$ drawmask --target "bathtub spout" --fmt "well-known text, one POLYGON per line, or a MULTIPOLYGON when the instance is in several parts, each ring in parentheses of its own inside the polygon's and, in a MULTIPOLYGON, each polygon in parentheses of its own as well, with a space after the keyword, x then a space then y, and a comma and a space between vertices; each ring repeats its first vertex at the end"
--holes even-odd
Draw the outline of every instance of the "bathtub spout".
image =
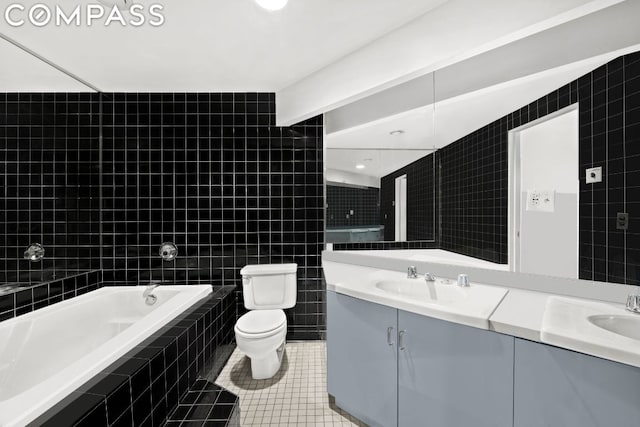
POLYGON ((148 298, 159 285, 149 285, 145 290, 143 293, 143 298, 148 298))

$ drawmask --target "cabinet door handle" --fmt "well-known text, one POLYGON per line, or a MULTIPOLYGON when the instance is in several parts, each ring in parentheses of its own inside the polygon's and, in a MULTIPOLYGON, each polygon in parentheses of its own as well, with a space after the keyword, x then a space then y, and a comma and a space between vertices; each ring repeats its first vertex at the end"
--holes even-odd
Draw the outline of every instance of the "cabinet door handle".
POLYGON ((399 347, 399 350, 405 350, 404 340, 404 336, 405 336, 407 332, 406 330, 403 330, 399 332, 399 339, 398 343, 399 347))
POLYGON ((389 346, 393 346, 394 345, 393 338, 393 333, 394 329, 393 327, 389 327, 387 330, 387 342, 389 346))

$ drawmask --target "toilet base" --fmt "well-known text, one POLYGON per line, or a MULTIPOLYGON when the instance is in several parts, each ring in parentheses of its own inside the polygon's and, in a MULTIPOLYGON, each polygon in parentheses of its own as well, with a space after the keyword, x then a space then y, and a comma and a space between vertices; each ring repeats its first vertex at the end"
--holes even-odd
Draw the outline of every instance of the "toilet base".
POLYGON ((281 366, 285 350, 285 342, 275 351, 271 352, 265 357, 258 359, 254 358, 250 358, 251 371, 253 379, 260 380, 272 378, 279 370, 281 366))

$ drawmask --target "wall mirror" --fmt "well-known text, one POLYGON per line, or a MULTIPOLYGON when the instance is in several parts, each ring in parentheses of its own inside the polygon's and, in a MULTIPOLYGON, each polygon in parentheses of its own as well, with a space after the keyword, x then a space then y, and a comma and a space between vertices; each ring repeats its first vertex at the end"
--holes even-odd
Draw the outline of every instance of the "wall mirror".
POLYGON ((325 114, 326 154, 326 238, 328 243, 396 242, 417 241, 434 242, 437 234, 437 197, 435 153, 438 149, 433 143, 435 128, 433 75, 428 75, 325 114))
POLYGON ((98 112, 97 97, 90 94, 93 90, 31 53, 4 39, 0 39, 0 56, 8 66, 0 68, 0 216, 0 293, 10 293, 25 287, 74 275, 99 268, 99 253, 89 253, 89 247, 99 247, 99 135, 94 114, 98 112), (68 125, 78 124, 76 133, 59 132, 58 125, 68 125))
MULTIPOLYGON (((640 214, 639 170, 640 162, 640 45, 619 41, 615 49, 589 48, 560 60, 550 52, 539 54, 525 66, 510 62, 498 69, 495 64, 534 41, 524 39, 515 46, 510 46, 461 62, 405 84, 423 86, 426 81, 432 81, 433 103, 425 103, 420 107, 374 120, 366 127, 354 119, 354 128, 327 135, 327 241, 331 242, 333 219, 337 217, 342 222, 351 212, 350 206, 342 207, 340 203, 356 203, 357 196, 331 187, 341 180, 351 185, 347 178, 365 158, 379 159, 369 154, 352 160, 346 155, 348 144, 361 146, 375 140, 364 132, 385 124, 387 133, 401 127, 402 120, 423 109, 424 128, 433 126, 422 139, 423 151, 405 151, 402 144, 387 146, 379 157, 390 163, 396 157, 411 153, 401 166, 380 175, 379 216, 384 232, 377 234, 379 240, 390 241, 405 240, 385 223, 384 180, 392 178, 397 181, 390 188, 402 188, 403 169, 411 163, 431 178, 430 187, 414 188, 407 182, 407 195, 434 193, 433 210, 408 206, 408 217, 419 217, 423 229, 433 230, 433 255, 425 255, 425 261, 466 265, 474 267, 558 277, 638 285, 640 281, 640 227, 635 220, 640 214), (333 166, 339 166, 343 174, 332 175, 333 166)), ((349 114, 367 116, 363 100, 353 106, 327 116, 328 131, 349 114)), ((403 106, 413 106, 400 86, 396 95, 379 96, 385 100, 398 99, 403 106)), ((406 240, 430 240, 427 235, 409 234, 406 240)))

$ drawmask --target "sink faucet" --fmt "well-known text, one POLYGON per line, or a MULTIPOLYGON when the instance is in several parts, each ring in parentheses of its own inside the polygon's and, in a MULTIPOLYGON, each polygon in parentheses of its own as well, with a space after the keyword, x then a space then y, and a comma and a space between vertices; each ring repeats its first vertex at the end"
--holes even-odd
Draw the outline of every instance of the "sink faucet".
POLYGON ((629 295, 627 300, 626 309, 628 311, 634 313, 640 314, 640 295, 629 295))
POLYGON ((435 282, 436 280, 435 276, 433 275, 429 272, 428 272, 424 274, 424 278, 426 282, 435 282))
POLYGON ((407 278, 412 279, 416 279, 418 278, 418 274, 417 267, 415 266, 409 266, 407 272, 407 278))

